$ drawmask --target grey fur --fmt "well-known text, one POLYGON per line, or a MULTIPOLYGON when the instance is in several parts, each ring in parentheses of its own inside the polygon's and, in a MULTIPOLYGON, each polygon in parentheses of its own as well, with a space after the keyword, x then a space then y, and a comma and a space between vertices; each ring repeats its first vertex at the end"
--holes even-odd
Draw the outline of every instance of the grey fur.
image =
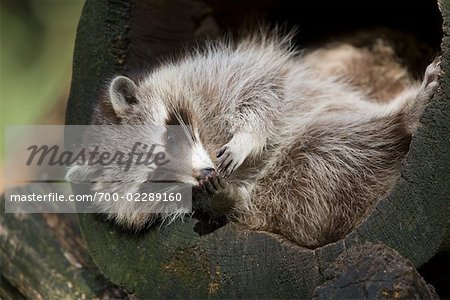
MULTIPOLYGON (((126 80, 123 85, 116 85, 118 79, 113 80, 105 106, 98 106, 97 124, 132 124, 147 123, 164 124, 171 112, 188 111, 197 149, 192 149, 203 159, 189 174, 183 174, 180 180, 201 191, 197 197, 198 208, 214 216, 227 214, 233 220, 253 229, 275 232, 303 246, 316 247, 342 238, 360 222, 378 200, 386 196, 395 184, 400 175, 400 162, 408 149, 411 136, 419 125, 419 118, 424 106, 436 89, 440 63, 438 59, 428 67, 422 84, 406 77, 406 71, 392 61, 392 72, 385 80, 390 86, 390 95, 383 91, 377 94, 361 76, 372 67, 357 49, 347 45, 334 45, 302 55, 293 50, 290 35, 260 32, 235 43, 223 41, 209 44, 205 51, 197 51, 182 60, 168 63, 136 82, 135 102, 123 110, 123 95, 134 89, 123 90, 114 87, 134 87, 126 80), (214 167, 215 172, 205 178, 198 178, 198 168, 214 167), (398 86, 393 89, 393 78, 398 78, 398 86)), ((139 228, 155 215, 147 214, 142 204, 124 203, 114 218, 126 226, 139 228)), ((68 179, 83 178, 83 170, 72 170, 68 179)), ((107 188, 135 190, 136 184, 121 185, 107 188)), ((381 88, 383 79, 378 77, 376 87, 381 88)), ((180 216, 175 210, 171 216, 180 216)), ((107 206, 103 211, 109 213, 107 206)))

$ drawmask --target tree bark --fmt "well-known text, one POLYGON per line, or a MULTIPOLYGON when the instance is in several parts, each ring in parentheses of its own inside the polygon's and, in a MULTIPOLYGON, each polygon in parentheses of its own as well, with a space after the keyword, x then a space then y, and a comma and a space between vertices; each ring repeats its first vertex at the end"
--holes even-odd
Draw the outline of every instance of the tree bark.
POLYGON ((326 271, 325 276, 326 280, 323 284, 316 288, 313 295, 313 299, 381 299, 385 298, 392 299, 439 299, 432 286, 428 285, 417 272, 409 261, 390 248, 382 244, 378 244, 364 243, 364 244, 351 247, 348 251, 344 251, 331 265, 326 271))

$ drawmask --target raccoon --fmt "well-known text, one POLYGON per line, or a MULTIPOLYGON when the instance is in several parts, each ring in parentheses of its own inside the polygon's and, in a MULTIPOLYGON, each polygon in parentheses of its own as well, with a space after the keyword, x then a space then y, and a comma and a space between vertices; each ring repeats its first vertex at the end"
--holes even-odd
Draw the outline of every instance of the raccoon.
MULTIPOLYGON (((370 61, 371 53, 346 44, 337 44, 305 52, 296 50, 291 35, 262 30, 235 42, 226 39, 210 42, 201 50, 197 49, 183 58, 165 63, 137 80, 122 76, 115 77, 109 84, 103 100, 97 106, 93 124, 112 125, 138 125, 155 124, 167 129, 171 125, 181 126, 188 141, 179 147, 189 158, 189 166, 172 175, 175 181, 193 188, 194 209, 214 218, 223 216, 248 228, 276 233, 302 246, 315 248, 340 239, 358 225, 378 200, 386 196, 400 177, 400 164, 409 147, 411 137, 420 124, 419 119, 424 106, 437 88, 440 62, 438 58, 427 67, 423 81, 412 80, 405 69, 396 63, 393 56, 385 66, 391 69, 389 76, 373 73, 377 60, 370 61), (371 85, 371 78, 377 78, 376 85, 371 85), (389 90, 379 90, 388 85, 389 90)), ((135 169, 123 174, 118 170, 93 170, 86 166, 72 166, 66 177, 71 181, 99 181, 93 188, 97 191, 122 191, 133 192, 142 190, 158 169, 135 169), (122 177, 121 182, 108 182, 113 172, 122 177)), ((172 220, 184 214, 178 210, 155 211, 155 205, 123 201, 116 203, 102 203, 100 210, 126 228, 138 229, 158 219, 172 220)), ((168 129, 157 137, 163 150, 174 144, 173 138, 168 129)))

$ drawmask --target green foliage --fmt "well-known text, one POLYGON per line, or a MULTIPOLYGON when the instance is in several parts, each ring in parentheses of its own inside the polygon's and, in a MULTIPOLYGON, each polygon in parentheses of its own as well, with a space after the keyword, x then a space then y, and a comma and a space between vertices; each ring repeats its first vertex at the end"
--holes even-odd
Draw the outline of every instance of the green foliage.
POLYGON ((20 1, 1 1, 1 19, 0 88, 1 110, 0 152, 3 152, 3 126, 9 124, 49 124, 43 118, 49 114, 49 110, 59 101, 63 101, 70 84, 71 67, 76 28, 83 4, 82 0, 59 1, 24 0, 20 1))

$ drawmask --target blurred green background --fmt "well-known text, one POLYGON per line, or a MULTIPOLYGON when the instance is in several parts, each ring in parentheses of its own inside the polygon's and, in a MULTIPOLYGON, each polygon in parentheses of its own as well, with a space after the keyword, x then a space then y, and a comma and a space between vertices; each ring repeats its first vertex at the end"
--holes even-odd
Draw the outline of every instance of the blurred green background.
POLYGON ((0 22, 1 26, 0 37, 0 92, 1 110, 0 166, 2 164, 4 149, 4 125, 10 124, 33 125, 63 124, 66 104, 70 85, 72 60, 76 29, 84 1, 77 0, 0 0, 0 22))

